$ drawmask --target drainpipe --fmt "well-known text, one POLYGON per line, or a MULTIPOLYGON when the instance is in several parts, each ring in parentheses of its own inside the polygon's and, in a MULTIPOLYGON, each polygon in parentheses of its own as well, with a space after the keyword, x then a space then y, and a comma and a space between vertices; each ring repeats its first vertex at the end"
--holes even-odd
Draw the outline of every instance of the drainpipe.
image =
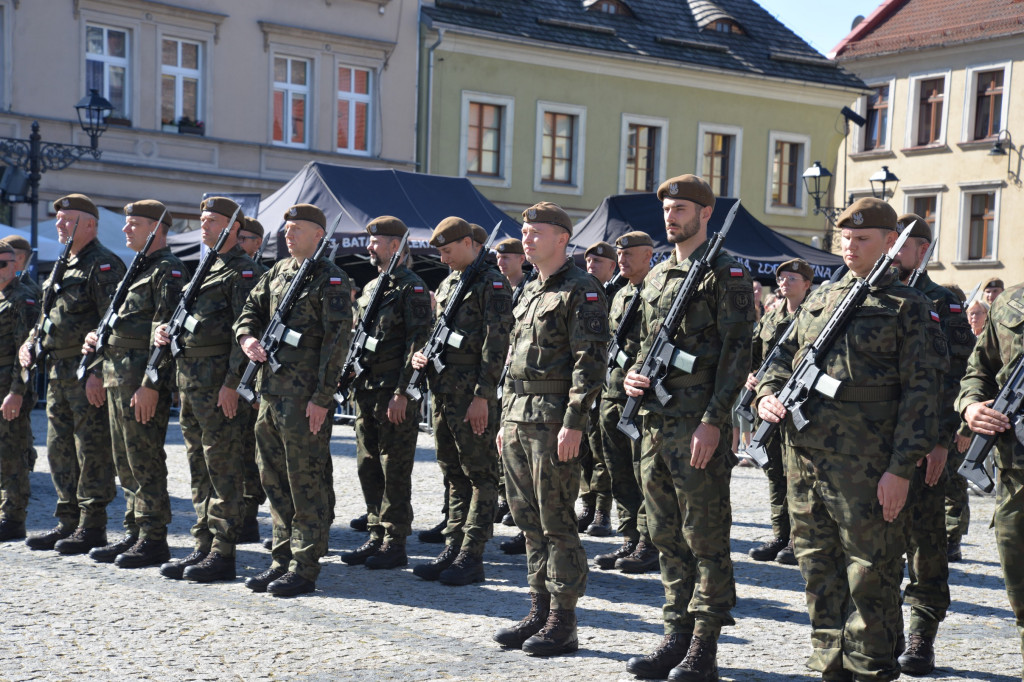
POLYGON ((442 43, 444 36, 444 28, 438 28, 438 35, 437 39, 428 49, 427 99, 426 122, 426 129, 425 134, 426 140, 425 165, 420 171, 429 174, 431 169, 432 133, 432 121, 433 99, 434 81, 433 77, 434 67, 434 52, 442 43))

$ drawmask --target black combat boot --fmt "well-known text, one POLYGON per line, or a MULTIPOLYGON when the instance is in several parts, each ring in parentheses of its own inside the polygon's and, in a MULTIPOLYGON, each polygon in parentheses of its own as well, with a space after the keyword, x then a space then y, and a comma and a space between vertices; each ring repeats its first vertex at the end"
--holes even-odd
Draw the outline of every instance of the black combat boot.
POLYGON ((363 514, 360 516, 355 518, 350 521, 350 528, 359 532, 366 532, 368 528, 368 514, 363 514))
POLYGON ((439 578, 440 582, 447 585, 462 586, 485 581, 485 575, 482 558, 466 551, 461 551, 450 567, 440 573, 439 578))
POLYGON ((671 670, 667 679, 673 682, 718 682, 717 651, 717 641, 693 636, 686 655, 682 662, 671 670))
POLYGON ((584 503, 582 512, 578 518, 578 533, 584 533, 589 526, 594 520, 596 512, 594 506, 584 503))
POLYGON ((771 561, 775 559, 779 553, 785 548, 788 543, 788 538, 775 537, 749 550, 748 554, 754 561, 771 561))
POLYGON ((304 578, 293 572, 290 571, 269 583, 266 588, 267 592, 276 596, 285 597, 296 596, 300 594, 309 593, 315 591, 315 582, 304 578))
POLYGON ((116 557, 114 563, 121 568, 138 568, 159 565, 169 561, 170 554, 166 539, 159 540, 144 538, 138 541, 133 547, 116 557))
POLYGON ((40 534, 33 535, 27 538, 26 544, 30 549, 37 550, 52 550, 58 541, 68 537, 73 533, 74 529, 72 528, 63 529, 59 526, 51 530, 40 534))
POLYGON ((594 537, 608 537, 612 535, 610 512, 598 509, 594 515, 594 520, 587 526, 586 531, 587 534, 594 537))
POLYGON ((653 679, 665 679, 669 674, 685 657, 692 637, 692 632, 683 634, 666 634, 658 648, 651 655, 631 657, 627 662, 627 672, 642 678, 653 679))
POLYGON ((599 569, 608 570, 614 568, 616 561, 621 558, 631 555, 636 550, 637 542, 629 539, 625 538, 622 545, 617 549, 609 553, 598 555, 595 558, 595 564, 599 569))
POLYGON ((575 609, 551 609, 547 621, 542 629, 523 643, 522 650, 532 656, 552 656, 572 653, 578 650, 577 625, 575 609))
POLYGON ((932 672, 935 667, 934 638, 914 633, 910 633, 907 646, 903 654, 897 658, 903 673, 913 676, 923 676, 932 672))
POLYGON ((504 515, 504 516, 501 520, 502 525, 510 527, 515 527, 516 523, 510 511, 504 515))
POLYGON ((499 548, 503 552, 510 555, 525 554, 526 552, 525 534, 521 531, 511 539, 499 543, 499 548))
POLYGON ((124 537, 118 541, 105 546, 92 549, 89 553, 89 557, 95 561, 101 563, 111 563, 115 561, 116 556, 128 550, 138 542, 138 536, 127 532, 124 537))
POLYGON ((455 560, 459 553, 457 548, 453 545, 446 545, 442 552, 432 561, 428 563, 418 565, 413 568, 413 572, 416 576, 429 581, 437 580, 441 573, 450 567, 455 560))
POLYGON ((640 538, 636 548, 631 555, 619 559, 615 562, 614 567, 624 573, 633 574, 645 573, 659 568, 659 552, 652 543, 644 538, 640 538))
POLYGON ((494 523, 501 523, 506 514, 510 514, 510 507, 506 500, 499 498, 496 508, 494 519, 494 523))
POLYGON ((271 537, 266 539, 265 539, 262 544, 265 549, 269 551, 272 550, 273 546, 273 538, 271 537))
POLYGON ((343 562, 349 565, 359 565, 364 564, 367 558, 375 554, 379 551, 383 541, 379 539, 371 537, 361 546, 355 550, 341 553, 341 558, 343 562))
POLYGON ((84 554, 95 548, 107 546, 107 539, 105 529, 101 528, 89 528, 79 527, 68 537, 56 542, 54 547, 60 554, 69 555, 84 554))
POLYGON ((550 610, 550 594, 530 593, 531 607, 529 612, 522 620, 508 628, 503 628, 495 633, 492 639, 504 648, 520 649, 525 641, 542 629, 547 621, 550 610))
POLYGON ((238 537, 237 542, 239 544, 260 543, 260 527, 256 516, 244 518, 238 537))
POLYGON ((181 559, 172 560, 161 565, 159 571, 165 577, 173 579, 182 579, 185 569, 198 564, 207 558, 208 552, 198 550, 194 550, 192 553, 181 559))
POLYGON ((246 587, 254 592, 263 593, 267 591, 268 585, 286 574, 287 570, 283 568, 273 568, 273 567, 254 576, 247 578, 244 583, 246 587))
POLYGON ((364 563, 368 569, 376 570, 397 568, 408 565, 408 558, 405 549, 404 542, 397 542, 385 540, 377 553, 367 558, 364 563))
POLYGON ((798 562, 795 555, 792 537, 788 543, 777 555, 775 561, 780 564, 792 566, 797 566, 798 562))
POLYGON ((183 574, 184 579, 196 582, 230 581, 236 579, 235 556, 226 557, 215 551, 211 551, 201 562, 185 567, 183 574))
POLYGON ((25 521, 17 522, 5 518, 0 521, 0 542, 4 542, 23 539, 26 537, 25 521))
POLYGON ((947 544, 947 562, 960 562, 963 560, 960 540, 951 538, 947 544))
POLYGON ((432 544, 438 544, 446 542, 446 537, 443 533, 448 523, 448 516, 446 513, 441 521, 432 528, 419 532, 418 537, 421 542, 432 544))

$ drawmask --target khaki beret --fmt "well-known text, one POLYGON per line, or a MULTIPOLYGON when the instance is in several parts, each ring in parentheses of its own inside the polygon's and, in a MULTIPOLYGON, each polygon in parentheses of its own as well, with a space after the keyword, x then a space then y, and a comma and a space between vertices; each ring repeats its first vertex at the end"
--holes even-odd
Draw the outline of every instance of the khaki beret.
POLYGON ((311 204, 302 203, 294 205, 285 212, 284 217, 284 221, 306 221, 314 223, 322 229, 326 230, 326 217, 322 210, 311 204))
POLYGON ((701 178, 692 174, 685 174, 667 180, 660 185, 657 192, 658 200, 668 198, 689 200, 702 206, 714 208, 715 202, 715 196, 709 184, 701 178))
POLYGON ((837 227, 850 229, 873 228, 897 231, 897 215, 894 209, 883 200, 872 197, 862 197, 846 208, 837 220, 837 227))
POLYGON ((470 227, 472 228, 472 237, 475 242, 482 245, 486 243, 489 237, 488 232, 481 226, 474 223, 470 223, 470 227))
MULTIPOLYGON (((209 212, 221 215, 231 219, 240 206, 234 201, 225 197, 217 196, 215 197, 210 197, 202 201, 200 208, 201 212, 209 212)), ((243 216, 239 213, 238 221, 242 222, 243 216)))
POLYGON ((909 225, 914 224, 910 234, 911 237, 918 238, 931 242, 933 238, 931 230, 926 220, 917 214, 911 213, 898 216, 898 231, 901 232, 909 225))
POLYGON ((471 225, 463 219, 455 216, 450 216, 441 221, 435 228, 432 233, 429 242, 430 245, 436 247, 453 243, 466 237, 473 237, 473 230, 471 225))
POLYGON ((0 254, 8 254, 15 255, 15 249, 10 244, 3 242, 5 241, 0 241, 0 254))
POLYGON ((30 242, 26 239, 18 235, 10 235, 0 241, 0 243, 11 247, 16 250, 31 251, 32 249, 30 242))
POLYGON ((982 290, 991 288, 995 288, 1004 289, 1004 282, 999 278, 992 277, 983 284, 982 290))
POLYGON ((506 239, 499 241, 495 247, 495 251, 502 254, 517 254, 524 255, 524 250, 521 240, 513 238, 506 238, 506 239))
POLYGON ((571 234, 573 229, 572 222, 568 215, 562 208, 555 204, 550 202, 540 202, 523 211, 522 217, 525 222, 536 223, 545 223, 554 225, 562 228, 571 234))
POLYGON ((373 235, 383 236, 402 237, 408 230, 407 226, 398 218, 391 216, 381 216, 371 221, 365 228, 367 233, 373 235))
POLYGON ((85 195, 76 193, 67 195, 54 201, 52 205, 55 211, 70 210, 75 210, 88 213, 99 219, 98 209, 91 199, 85 195))
POLYGON ((648 233, 637 230, 625 234, 619 237, 615 242, 616 248, 623 249, 638 246, 647 246, 653 248, 654 244, 652 239, 648 233))
POLYGON ((584 254, 585 257, 590 256, 595 256, 613 260, 616 260, 616 254, 613 246, 606 242, 602 241, 588 247, 584 254))
POLYGON ((172 215, 161 202, 154 200, 141 200, 124 205, 124 214, 127 216, 134 216, 146 218, 154 221, 159 220, 164 224, 170 227, 172 223, 172 215))
POLYGON ((779 265, 776 271, 776 275, 783 272, 793 272, 799 274, 809 281, 813 281, 814 272, 809 263, 802 259, 798 258, 794 258, 779 265))
POLYGON ((253 234, 261 238, 264 236, 265 232, 261 223, 257 220, 245 215, 243 223, 240 228, 240 230, 253 234))

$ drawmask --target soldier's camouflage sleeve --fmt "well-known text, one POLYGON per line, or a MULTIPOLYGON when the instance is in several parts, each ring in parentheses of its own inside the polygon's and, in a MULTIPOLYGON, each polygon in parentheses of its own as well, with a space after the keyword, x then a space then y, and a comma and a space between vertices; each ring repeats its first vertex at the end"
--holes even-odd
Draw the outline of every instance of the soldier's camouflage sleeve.
POLYGON ((417 276, 417 283, 407 282, 402 284, 401 298, 403 309, 405 332, 404 355, 397 385, 394 392, 395 395, 404 395, 404 391, 410 380, 413 370, 411 363, 412 357, 415 353, 423 348, 429 338, 433 321, 431 307, 430 294, 417 276))
POLYGON ((610 339, 608 320, 608 303, 603 290, 594 280, 594 287, 574 286, 568 301, 568 340, 573 359, 572 377, 568 403, 562 424, 564 428, 586 431, 590 411, 602 388, 606 372, 607 347, 610 339))
MULTIPOLYGON (((16 358, 20 346, 27 338, 33 326, 38 315, 39 303, 29 289, 15 282, 8 286, 8 295, 14 308, 14 313, 10 338, 14 348, 0 349, 0 354, 6 354, 5 351, 13 350, 13 354, 16 358), (11 290, 16 288, 20 290, 16 294, 11 290)), ((8 390, 9 394, 25 396, 27 387, 21 376, 21 367, 18 361, 13 361, 10 368, 11 373, 8 390)))
MULTIPOLYGON (((266 317, 260 318, 260 332, 252 334, 258 338, 269 321, 269 287, 265 285, 269 282, 268 271, 261 276, 257 277, 250 261, 243 269, 235 270, 230 287, 231 313, 236 321, 239 321, 245 310, 251 293, 256 289, 257 285, 262 285, 265 299, 261 309, 266 317), (243 276, 243 271, 247 268, 251 276, 243 276)), ((248 360, 238 343, 231 343, 231 350, 229 356, 229 363, 223 385, 228 388, 237 389, 248 360)), ((235 337, 236 341, 240 335, 236 332, 235 337)))
POLYGON ((719 356, 715 365, 716 371, 714 391, 701 421, 714 426, 730 425, 732 420, 732 408, 750 372, 751 364, 751 342, 756 315, 751 277, 744 267, 741 277, 734 276, 736 264, 717 267, 714 272, 717 311, 716 324, 721 343, 719 356))
POLYGON ((989 312, 988 318, 969 358, 955 406, 958 414, 962 415, 966 408, 976 402, 993 400, 1007 379, 1015 363, 1024 350, 1024 285, 1017 285, 1005 291, 996 299, 989 312))
POLYGON ((331 407, 334 403, 333 395, 344 363, 351 338, 351 280, 345 272, 336 266, 325 262, 324 269, 325 276, 318 292, 311 292, 310 295, 318 295, 321 303, 321 319, 323 323, 323 341, 321 346, 318 377, 311 400, 315 404, 321 407, 331 407))
MULTIPOLYGON (((237 316, 233 329, 235 341, 232 350, 232 359, 236 346, 244 359, 244 363, 236 376, 234 370, 229 371, 229 376, 225 378, 225 386, 232 380, 235 389, 241 378, 241 374, 248 363, 248 359, 241 350, 240 339, 247 334, 260 339, 270 320, 270 283, 274 278, 280 268, 289 259, 283 259, 274 265, 268 272, 261 276, 254 286, 249 290, 241 311, 237 316)), ((234 294, 231 302, 234 306, 234 294)), ((234 288, 233 293, 240 290, 234 288)))
MULTIPOLYGON (((152 277, 152 283, 155 307, 155 312, 150 324, 149 347, 155 347, 155 330, 167 322, 173 313, 186 285, 191 278, 191 274, 185 265, 178 260, 165 259, 159 262, 152 277)), ((156 383, 143 373, 141 386, 157 390, 166 384, 173 376, 173 371, 167 372, 160 371, 156 383)), ((171 366, 174 362, 169 353, 165 356, 164 365, 171 366)))
POLYGON ((115 256, 110 258, 95 259, 88 275, 88 288, 89 296, 97 310, 97 320, 106 312, 121 281, 126 273, 127 269, 121 260, 115 256), (110 268, 104 268, 107 264, 110 268))
POLYGON ((960 387, 960 383, 967 370, 967 362, 974 347, 975 339, 958 299, 952 298, 952 294, 947 291, 949 298, 939 303, 940 324, 949 346, 949 371, 943 376, 943 407, 940 417, 939 445, 948 446, 963 422, 955 406, 960 387))
POLYGON ((497 401, 496 391, 497 381, 501 374, 508 351, 511 329, 514 322, 511 301, 511 286, 500 272, 488 269, 483 272, 478 283, 483 299, 483 339, 481 353, 481 362, 473 392, 474 397, 481 397, 491 401, 497 401))

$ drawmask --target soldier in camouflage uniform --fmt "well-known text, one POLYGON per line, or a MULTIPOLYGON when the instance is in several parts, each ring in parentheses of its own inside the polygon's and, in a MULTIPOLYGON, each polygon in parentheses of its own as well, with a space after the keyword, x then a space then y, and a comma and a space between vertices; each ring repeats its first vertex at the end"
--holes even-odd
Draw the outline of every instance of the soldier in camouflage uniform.
MULTIPOLYGON (((128 288, 101 358, 111 431, 114 462, 126 501, 124 524, 127 537, 137 541, 121 552, 119 546, 106 547, 105 533, 85 529, 58 543, 58 549, 65 553, 83 553, 92 549, 91 558, 103 562, 112 561, 122 569, 158 564, 170 558, 166 538, 171 512, 167 484, 166 454, 164 450, 171 398, 169 371, 154 382, 144 375, 155 329, 172 314, 188 276, 186 267, 167 247, 166 240, 172 217, 161 202, 144 200, 125 205, 126 224, 123 229, 130 249, 140 253, 152 232, 153 240, 141 267, 132 281, 122 283, 128 288)), ((82 353, 92 353, 98 340, 96 332, 89 332, 82 353)))
MULTIPOLYGON (((183 351, 175 360, 176 381, 181 399, 180 421, 190 472, 193 504, 198 518, 190 531, 195 539, 194 550, 183 558, 167 562, 160 567, 161 574, 169 578, 206 582, 235 579, 235 549, 243 520, 244 467, 242 449, 246 420, 241 416, 237 388, 246 360, 241 348, 234 341, 232 327, 258 277, 254 264, 236 241, 244 217, 240 214, 229 224, 239 206, 227 197, 209 197, 200 204, 202 239, 208 248, 213 248, 224 230, 230 232, 203 282, 190 315, 196 322, 191 331, 182 330, 178 342, 183 351)), ((170 343, 165 324, 156 329, 155 343, 162 345, 170 343)))
MULTIPOLYGON (((673 395, 665 407, 651 397, 642 406, 641 469, 647 527, 652 541, 660 553, 661 576, 667 600, 663 609, 666 636, 653 654, 628 660, 626 669, 635 674, 681 680, 717 680, 717 643, 722 626, 735 624, 730 612, 736 599, 729 539, 732 518, 729 485, 736 459, 731 450, 732 408, 750 368, 750 341, 756 316, 750 275, 731 257, 721 251, 700 284, 672 341, 677 348, 698 357, 691 374, 671 368, 663 384, 673 395)), ((644 285, 639 347, 626 346, 635 363, 623 381, 627 395, 640 398, 650 386, 650 379, 639 372, 659 328, 693 263, 708 249, 707 228, 716 199, 708 183, 693 175, 683 175, 664 182, 659 188, 668 241, 676 245, 670 257, 650 270, 644 285)))
POLYGON ((595 563, 601 569, 619 568, 625 572, 643 572, 657 566, 658 554, 650 540, 643 514, 643 495, 640 485, 640 446, 618 429, 617 425, 627 399, 623 385, 626 368, 632 366, 634 358, 625 355, 625 345, 639 347, 640 339, 639 314, 635 315, 628 329, 622 329, 624 316, 634 297, 638 295, 651 268, 650 262, 653 252, 653 240, 646 232, 634 231, 621 236, 616 240, 617 261, 621 273, 629 283, 616 293, 611 303, 609 321, 614 335, 623 337, 622 354, 608 373, 601 397, 600 409, 601 453, 610 475, 612 494, 617 504, 619 525, 618 532, 623 535, 623 545, 615 551, 596 556, 595 563))
POLYGON ((329 492, 331 480, 327 473, 335 389, 349 343, 351 315, 351 281, 339 267, 324 258, 315 262, 285 321, 290 332, 301 335, 296 346, 284 345, 276 352, 281 367, 273 373, 260 339, 304 261, 314 256, 327 227, 323 212, 311 204, 297 204, 285 213, 284 235, 291 257, 277 262, 253 289, 233 331, 250 362, 262 363, 259 372, 260 409, 256 427, 257 461, 274 524, 271 568, 245 582, 250 590, 282 596, 292 596, 313 591, 320 570, 319 559, 324 553, 329 526, 329 492))
POLYGON ((592 407, 604 378, 608 338, 607 303, 599 283, 564 256, 573 225, 567 214, 555 204, 541 202, 523 212, 523 244, 526 255, 540 275, 527 285, 513 313, 516 319, 510 345, 509 371, 503 388, 502 427, 497 440, 504 461, 510 506, 517 525, 525 533, 528 575, 532 604, 529 614, 521 622, 497 632, 493 638, 504 647, 521 648, 531 655, 546 656, 577 651, 576 602, 585 592, 588 569, 573 507, 578 493, 581 474, 578 459, 592 407))
MULTIPOLYGON (((430 296, 423 281, 405 265, 399 265, 388 283, 376 318, 368 331, 376 340, 375 348, 367 353, 365 373, 354 382, 354 397, 356 405, 357 470, 367 508, 370 537, 361 547, 340 556, 349 565, 363 564, 372 569, 390 569, 408 564, 405 546, 412 524, 411 480, 419 418, 419 402, 408 399, 404 392, 412 373, 411 358, 416 350, 423 347, 430 333, 432 317, 430 296)), ((372 263, 382 272, 396 252, 407 229, 403 221, 391 216, 381 216, 370 222, 365 229, 370 236, 368 247, 372 263)), ((372 284, 366 287, 357 302, 361 319, 375 289, 372 284)), ((403 257, 408 261, 408 250, 403 257)))
MULTIPOLYGON (((793 259, 778 265, 775 277, 785 301, 759 319, 752 344, 751 371, 746 380, 746 388, 754 392, 758 382, 754 373, 762 364, 767 356, 778 343, 792 322, 799 307, 806 297, 813 283, 813 270, 807 262, 801 259, 793 259)), ((768 561, 775 560, 786 565, 797 565, 790 535, 791 527, 787 499, 787 485, 783 459, 781 438, 773 438, 765 445, 769 461, 764 467, 769 483, 769 497, 773 538, 749 550, 748 555, 756 561, 768 561)))
MULTIPOLYGON (((440 358, 448 367, 439 375, 419 350, 412 358, 413 368, 426 372, 432 403, 433 426, 438 462, 448 486, 449 520, 445 531, 446 547, 435 560, 415 567, 413 572, 419 577, 453 585, 465 585, 485 579, 482 557, 486 542, 491 537, 497 496, 497 458, 493 447, 500 416, 495 388, 508 351, 508 338, 512 323, 511 288, 488 254, 474 279, 467 282, 462 300, 449 327, 462 338, 459 347, 447 347, 440 358)), ((437 225, 429 242, 438 249, 442 263, 452 268, 452 272, 441 284, 436 293, 438 316, 444 310, 464 272, 474 262, 483 246, 471 237, 469 224, 460 218, 450 216, 437 225)))
POLYGON ((25 538, 25 519, 30 493, 31 462, 26 452, 33 446, 29 417, 32 407, 32 392, 22 379, 20 365, 17 360, 18 349, 23 339, 27 337, 36 317, 36 298, 29 288, 22 284, 16 276, 14 247, 0 243, 0 395, 4 396, 0 410, 0 514, 0 542, 25 538))
MULTIPOLYGON (((29 537, 26 544, 34 550, 53 549, 59 540, 67 538, 78 528, 105 530, 107 521, 106 507, 115 495, 114 466, 111 450, 111 439, 101 370, 98 366, 88 373, 84 387, 76 375, 85 335, 97 326, 125 272, 124 263, 97 240, 98 209, 87 196, 72 193, 53 202, 59 241, 66 243, 77 223, 70 263, 44 329, 43 347, 48 353, 49 381, 47 391, 47 455, 58 500, 55 514, 59 524, 52 531, 29 537)), ((23 367, 31 365, 31 345, 27 341, 18 352, 23 367)))
MULTIPOLYGON (((933 309, 939 316, 941 328, 949 347, 949 370, 943 378, 938 439, 927 457, 919 462, 913 476, 904 513, 907 517, 907 562, 909 581, 904 593, 905 600, 911 607, 906 650, 898 657, 902 672, 911 675, 926 675, 934 669, 934 642, 939 624, 944 618, 950 603, 948 564, 944 509, 948 451, 962 422, 954 406, 960 382, 966 370, 966 363, 974 344, 974 339, 960 300, 955 294, 931 280, 923 271, 914 287, 931 301, 933 309)), ((897 219, 902 229, 911 229, 911 236, 897 255, 894 264, 898 268, 901 281, 907 283, 924 256, 932 240, 931 230, 924 218, 914 214, 904 214, 897 219)))
MULTIPOLYGON (((890 269, 869 292, 830 351, 818 363, 823 371, 842 383, 834 399, 816 392, 802 408, 810 423, 800 432, 786 419, 783 432, 795 552, 805 581, 813 648, 807 666, 822 673, 822 680, 894 680, 901 674, 895 651, 901 623, 899 596, 901 559, 905 549, 905 514, 901 514, 916 466, 938 443, 939 405, 934 396, 941 395, 943 374, 947 368, 947 344, 927 297, 897 281, 897 273, 890 269)), ((823 286, 805 300, 796 318, 797 327, 758 387, 758 415, 775 423, 787 415, 776 395, 856 280, 867 276, 881 256, 896 242, 896 212, 880 199, 864 198, 851 205, 839 218, 844 259, 850 271, 836 283, 823 286)))

